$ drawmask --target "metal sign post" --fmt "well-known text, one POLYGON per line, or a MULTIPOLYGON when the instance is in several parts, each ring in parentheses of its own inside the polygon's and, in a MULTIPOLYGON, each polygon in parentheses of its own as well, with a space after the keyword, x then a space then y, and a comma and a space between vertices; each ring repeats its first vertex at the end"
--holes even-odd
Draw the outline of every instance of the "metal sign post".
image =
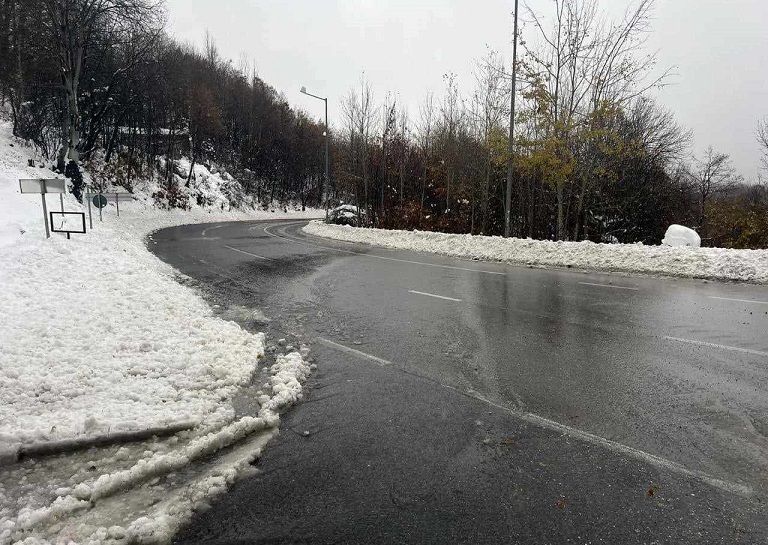
POLYGON ((58 178, 56 179, 19 179, 21 194, 37 193, 41 194, 43 212, 46 234, 46 238, 50 238, 50 231, 47 205, 45 195, 48 193, 61 193, 61 198, 62 212, 63 210, 63 194, 66 189, 65 179, 58 178))
POLYGON ((88 203, 88 215, 89 219, 90 229, 93 230, 93 225, 91 209, 91 201, 89 195, 86 195, 86 199, 88 203))
POLYGON ((120 217, 119 203, 121 200, 126 201, 132 201, 134 198, 133 193, 127 192, 116 192, 110 195, 114 196, 116 206, 117 216, 120 217))
POLYGON ((107 197, 113 197, 115 204, 118 218, 120 215, 119 204, 121 200, 133 200, 133 194, 128 192, 104 192, 100 191, 97 193, 86 193, 86 199, 88 200, 89 216, 90 228, 93 229, 93 223, 91 209, 91 204, 99 209, 99 220, 103 222, 103 214, 102 209, 108 205, 108 201, 107 197))

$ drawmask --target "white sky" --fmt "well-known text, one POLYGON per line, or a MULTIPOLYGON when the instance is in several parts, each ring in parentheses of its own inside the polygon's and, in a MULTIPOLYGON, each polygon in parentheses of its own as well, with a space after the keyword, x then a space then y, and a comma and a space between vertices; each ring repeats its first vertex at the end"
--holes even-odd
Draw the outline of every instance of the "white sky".
MULTIPOLYGON (((259 76, 286 96, 291 104, 319 118, 323 114, 322 103, 298 93, 303 84, 314 94, 329 97, 329 117, 332 124, 339 119, 339 100, 354 86, 358 86, 363 71, 372 84, 377 102, 382 102, 388 92, 398 94, 407 105, 412 118, 417 116, 417 107, 429 90, 441 97, 443 89, 442 74, 455 72, 463 92, 471 90, 473 62, 484 55, 487 47, 501 51, 508 60, 511 56, 513 0, 225 0, 168 0, 170 30, 177 38, 202 45, 206 29, 210 32, 223 56, 238 64, 244 54, 255 62, 259 76)), ((708 145, 731 155, 737 168, 748 180, 757 177, 760 154, 754 136, 758 119, 768 115, 768 0, 657 0, 654 25, 648 48, 659 52, 659 67, 677 66, 673 85, 659 92, 659 102, 675 112, 680 122, 695 132, 695 151, 700 154, 708 145)), ((621 16, 631 0, 599 0, 610 16, 621 16)), ((529 0, 536 11, 547 11, 552 0, 529 0)))

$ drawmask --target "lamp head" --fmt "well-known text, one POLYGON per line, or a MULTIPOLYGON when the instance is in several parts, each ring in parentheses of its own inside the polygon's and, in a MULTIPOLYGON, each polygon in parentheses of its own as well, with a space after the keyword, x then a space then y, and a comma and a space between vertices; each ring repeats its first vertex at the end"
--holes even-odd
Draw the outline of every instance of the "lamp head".
POLYGON ((305 86, 302 86, 300 90, 301 93, 305 94, 307 93, 306 88, 305 86))

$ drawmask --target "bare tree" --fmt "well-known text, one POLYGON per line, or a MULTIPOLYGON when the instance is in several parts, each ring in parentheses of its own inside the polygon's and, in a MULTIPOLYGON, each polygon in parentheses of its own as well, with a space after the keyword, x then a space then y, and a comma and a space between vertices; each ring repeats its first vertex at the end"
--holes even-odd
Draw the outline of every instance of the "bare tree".
POLYGON ((763 169, 768 175, 768 117, 767 117, 758 122, 758 126, 756 135, 761 154, 761 160, 763 169))
POLYGON ((537 108, 543 108, 549 120, 548 134, 550 138, 581 154, 580 160, 569 176, 560 180, 556 192, 557 196, 558 238, 565 237, 567 224, 573 223, 573 238, 578 238, 583 207, 594 176, 595 158, 600 146, 598 138, 601 128, 596 125, 607 108, 624 107, 652 87, 663 85, 672 72, 670 68, 653 77, 657 59, 655 54, 640 55, 647 38, 655 0, 640 0, 626 12, 620 23, 611 22, 599 13, 597 0, 555 0, 555 15, 552 25, 545 27, 543 19, 528 7, 538 39, 538 44, 522 43, 525 53, 523 64, 528 82, 539 87, 537 108), (573 185, 575 222, 568 221, 569 210, 564 210, 565 185, 573 185), (573 140, 578 137, 584 141, 577 147, 573 140))
POLYGON ((476 88, 472 97, 471 111, 476 130, 477 136, 484 148, 485 155, 484 160, 483 185, 481 195, 481 233, 486 233, 488 224, 488 212, 494 153, 493 138, 495 131, 500 131, 502 125, 508 114, 508 99, 510 90, 504 86, 503 60, 497 52, 491 50, 478 63, 475 69, 476 88))
POLYGON ((432 147, 432 140, 434 136, 435 115, 434 96, 430 91, 427 95, 424 101, 419 107, 419 118, 417 126, 418 142, 422 156, 423 166, 423 171, 421 179, 421 192, 420 207, 423 215, 426 189, 428 178, 428 171, 432 147))
POLYGON ((698 225, 700 230, 704 230, 707 212, 706 208, 711 199, 716 196, 725 194, 736 188, 743 178, 737 173, 728 154, 717 152, 710 146, 704 153, 703 158, 695 160, 695 164, 691 173, 691 178, 698 195, 700 209, 698 225))
POLYGON ((443 154, 445 158, 446 186, 445 201, 446 205, 445 212, 450 213, 450 199, 451 187, 457 166, 458 151, 457 146, 457 138, 459 126, 462 120, 462 111, 460 105, 458 86, 455 73, 450 73, 443 76, 446 87, 446 93, 440 108, 442 120, 443 154))
POLYGON ((378 111, 374 104, 373 92, 370 83, 363 77, 361 81, 361 87, 359 95, 353 88, 342 101, 341 106, 345 125, 350 141, 350 150, 355 161, 359 166, 359 173, 357 177, 363 181, 364 208, 369 209, 369 188, 368 155, 371 135, 375 130, 375 124, 378 111))
POLYGON ((646 157, 649 162, 667 166, 678 163, 688 154, 693 138, 693 132, 680 125, 672 112, 660 106, 651 99, 644 97, 640 97, 633 102, 627 113, 629 123, 633 131, 633 138, 642 145, 646 152, 646 157))
POLYGON ((160 0, 42 0, 43 10, 43 24, 51 39, 52 49, 60 71, 65 100, 65 111, 61 126, 64 142, 57 158, 57 166, 63 172, 67 158, 76 164, 79 160, 81 133, 79 101, 81 77, 89 54, 128 41, 139 27, 163 25, 159 16, 162 12, 160 0), (97 40, 100 47, 95 47, 97 40))
POLYGON ((406 163, 408 159, 409 135, 409 117, 407 108, 402 102, 396 114, 398 124, 397 145, 398 174, 399 182, 399 203, 401 207, 404 203, 405 193, 405 173, 406 163))

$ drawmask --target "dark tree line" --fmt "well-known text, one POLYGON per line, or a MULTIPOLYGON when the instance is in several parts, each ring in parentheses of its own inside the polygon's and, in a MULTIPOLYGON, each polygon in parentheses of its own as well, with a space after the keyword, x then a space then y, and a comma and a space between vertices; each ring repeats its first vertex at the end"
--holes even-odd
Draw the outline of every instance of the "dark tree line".
POLYGON ((0 0, 0 100, 10 111, 15 135, 33 141, 56 169, 77 180, 82 165, 110 181, 130 185, 137 177, 159 178, 164 186, 157 197, 169 206, 186 206, 178 187, 191 182, 193 167, 181 173, 176 159, 184 155, 194 164, 219 164, 240 182, 242 193, 266 204, 278 200, 300 200, 303 205, 319 205, 324 194, 323 126, 287 105, 286 99, 257 76, 246 61, 237 66, 221 57, 210 37, 202 51, 174 40, 165 33, 163 3, 157 0, 0 0))
MULTIPOLYGON (((341 100, 342 119, 331 133, 331 181, 324 180, 324 126, 290 107, 283 96, 257 76, 246 60, 236 64, 222 57, 210 36, 201 50, 175 41, 165 33, 162 0, 0 0, 0 101, 11 112, 14 134, 33 141, 53 166, 70 177, 78 194, 81 164, 98 180, 129 186, 139 177, 160 181, 156 199, 165 206, 187 206, 196 163, 232 173, 229 201, 243 203, 295 200, 304 205, 357 203, 367 224, 388 228, 411 228, 491 235, 503 234, 509 122, 510 67, 493 51, 477 62, 472 93, 461 94, 456 74, 445 74, 442 97, 428 95, 416 112, 407 112, 398 96, 388 95, 378 102, 365 80, 341 100)), ((691 136, 666 109, 649 98, 649 91, 665 83, 668 73, 655 71, 656 59, 641 52, 651 24, 654 0, 639 0, 618 24, 604 20, 596 0, 554 0, 554 14, 547 23, 534 12, 527 14, 534 37, 521 41, 522 56, 519 60, 511 219, 513 236, 552 239, 659 243, 671 222, 697 228, 705 244, 744 247, 768 246, 764 227, 768 197, 762 186, 745 185, 726 155, 710 148, 696 158, 690 154, 691 136)), ((768 149, 768 130, 762 121, 756 134, 763 150, 768 149)))

